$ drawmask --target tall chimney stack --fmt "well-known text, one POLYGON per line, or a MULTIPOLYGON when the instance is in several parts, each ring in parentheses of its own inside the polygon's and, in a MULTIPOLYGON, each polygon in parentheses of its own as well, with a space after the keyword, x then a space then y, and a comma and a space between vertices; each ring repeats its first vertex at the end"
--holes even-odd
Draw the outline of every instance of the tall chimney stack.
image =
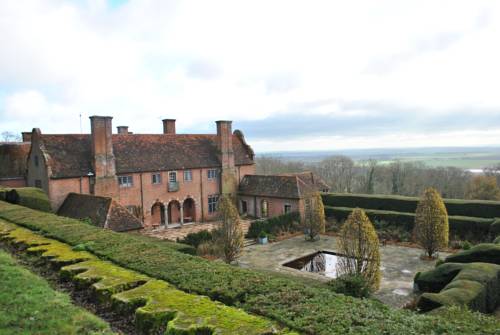
POLYGON ((95 183, 94 186, 94 194, 101 196, 108 196, 112 197, 117 194, 118 189, 117 185, 115 159, 113 151, 112 138, 112 117, 106 116, 91 116, 91 138, 92 162, 92 166, 94 170, 95 183))
POLYGON ((175 127, 176 120, 174 119, 164 119, 162 120, 163 124, 163 133, 166 134, 176 134, 176 125, 175 127))
POLYGON ((222 120, 216 121, 217 127, 217 144, 220 154, 220 158, 222 167, 221 176, 221 190, 223 194, 235 195, 237 190, 236 172, 235 167, 235 162, 232 139, 232 121, 227 121, 222 120))
POLYGON ((117 133, 120 134, 126 135, 129 134, 128 127, 129 126, 117 126, 117 133))

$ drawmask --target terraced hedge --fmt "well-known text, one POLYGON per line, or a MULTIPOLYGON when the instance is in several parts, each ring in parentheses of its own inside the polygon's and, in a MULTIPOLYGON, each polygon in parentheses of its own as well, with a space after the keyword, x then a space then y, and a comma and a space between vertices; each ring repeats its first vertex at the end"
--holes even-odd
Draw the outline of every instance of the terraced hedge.
MULTIPOLYGON (((359 207, 364 209, 388 211, 411 213, 415 213, 419 198, 415 197, 411 197, 390 195, 345 194, 330 193, 322 195, 324 205, 334 207, 343 207, 352 208, 359 207)), ((473 200, 443 199, 449 216, 462 216, 469 217, 488 218, 492 219, 500 216, 500 202, 493 201, 473 200)))
POLYGON ((27 229, 19 228, 12 224, 6 224, 0 220, 0 239, 14 245, 26 248, 25 253, 37 255, 59 268, 61 275, 67 279, 72 280, 80 287, 89 288, 100 302, 112 305, 116 311, 125 312, 135 315, 135 320, 138 331, 142 334, 154 334, 166 326, 166 335, 173 335, 179 334, 262 335, 274 333, 276 328, 270 321, 263 318, 249 315, 241 310, 218 303, 212 301, 206 297, 185 293, 176 289, 164 281, 154 279, 139 273, 117 266, 112 263, 100 260, 90 253, 83 251, 74 251, 69 245, 43 237, 27 229))
POLYGON ((301 231, 302 229, 300 222, 300 214, 297 212, 291 212, 293 213, 284 214, 279 216, 266 219, 255 220, 251 222, 249 229, 246 236, 248 238, 257 238, 261 231, 271 234, 275 235, 279 233, 284 231, 293 232, 301 231))
POLYGON ((29 187, 19 188, 0 188, 0 200, 9 202, 14 204, 18 204, 27 207, 47 212, 52 212, 50 201, 44 191, 38 188, 29 187))
MULTIPOLYGON (((487 239, 492 234, 491 230, 494 219, 489 219, 473 217, 449 216, 449 220, 450 234, 455 235, 463 239, 470 239, 480 241, 487 239)), ((415 220, 415 214, 411 213, 379 210, 367 209, 365 211, 377 228, 377 222, 384 221, 391 225, 402 227, 409 232, 412 232, 415 220)), ((354 208, 325 206, 325 215, 328 217, 333 217, 341 221, 345 220, 354 208)))
POLYGON ((393 309, 377 301, 356 299, 334 293, 325 286, 304 281, 295 277, 285 277, 279 274, 256 271, 230 266, 223 263, 210 261, 180 252, 167 243, 154 241, 141 237, 113 232, 86 225, 78 221, 0 202, 0 218, 43 232, 48 235, 73 245, 86 243, 87 249, 95 255, 154 278, 164 280, 185 292, 205 295, 229 305, 233 305, 275 320, 304 334, 326 335, 351 333, 361 334, 496 334, 500 326, 500 321, 474 313, 458 309, 445 309, 438 315, 418 315, 409 311, 393 309), (88 229, 83 232, 82 224, 88 229))
POLYGON ((45 280, 17 264, 11 256, 0 250, 0 334, 9 335, 42 334, 66 334, 70 335, 77 334, 114 335, 108 324, 85 310, 72 304, 68 295, 53 290, 45 280))

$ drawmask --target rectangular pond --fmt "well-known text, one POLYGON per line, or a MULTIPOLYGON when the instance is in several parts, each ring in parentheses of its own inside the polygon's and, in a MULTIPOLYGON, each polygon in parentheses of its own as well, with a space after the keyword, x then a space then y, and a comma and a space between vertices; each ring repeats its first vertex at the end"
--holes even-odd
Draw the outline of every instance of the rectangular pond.
POLYGON ((321 251, 299 258, 282 265, 284 266, 296 269, 301 271, 308 272, 316 273, 331 278, 337 278, 337 264, 342 258, 346 258, 345 256, 331 252, 325 251, 321 251))

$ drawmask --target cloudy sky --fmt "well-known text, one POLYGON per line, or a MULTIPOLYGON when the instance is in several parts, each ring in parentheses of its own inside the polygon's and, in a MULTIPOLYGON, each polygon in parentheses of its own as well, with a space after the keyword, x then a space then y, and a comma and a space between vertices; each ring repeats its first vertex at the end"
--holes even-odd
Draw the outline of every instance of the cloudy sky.
POLYGON ((83 132, 89 132, 89 115, 111 115, 114 125, 128 125, 132 131, 140 133, 161 133, 161 118, 176 118, 178 132, 215 132, 214 119, 234 119, 234 128, 240 128, 257 151, 296 150, 319 150, 353 148, 500 145, 500 1, 460 0, 295 1, 291 0, 211 1, 125 0, 1 0, 0 5, 0 131, 18 132, 38 127, 45 133, 80 133, 80 114, 83 132))

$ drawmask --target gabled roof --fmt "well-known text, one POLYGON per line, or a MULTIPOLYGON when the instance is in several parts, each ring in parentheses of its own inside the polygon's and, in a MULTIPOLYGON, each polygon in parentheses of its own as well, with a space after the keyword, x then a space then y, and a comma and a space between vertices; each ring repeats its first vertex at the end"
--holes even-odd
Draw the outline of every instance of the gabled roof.
POLYGON ((95 196, 87 194, 69 193, 65 200, 59 209, 57 215, 64 216, 76 219, 90 219, 92 224, 103 228, 107 228, 118 232, 142 229, 142 225, 139 219, 133 216, 127 209, 108 197, 95 196))
MULTIPOLYGON (((112 138, 117 174, 198 168, 218 167, 221 165, 217 145, 217 135, 205 134, 196 135, 186 134, 128 134, 124 135, 114 134, 112 138)), ((52 178, 60 178, 84 176, 93 171, 92 166, 91 143, 90 135, 86 134, 45 135, 41 134, 41 139, 52 173, 52 178)), ((233 137, 233 147, 236 165, 244 165, 253 164, 253 151, 245 142, 243 137, 236 133, 233 137)))
POLYGON ((30 148, 30 142, 0 142, 0 179, 17 178, 23 178, 26 173, 27 163, 27 159, 30 148))
POLYGON ((321 179, 310 172, 303 172, 305 173, 274 175, 245 175, 240 183, 239 191, 239 195, 261 196, 282 198, 299 199, 310 193, 325 190, 330 188, 321 179))

